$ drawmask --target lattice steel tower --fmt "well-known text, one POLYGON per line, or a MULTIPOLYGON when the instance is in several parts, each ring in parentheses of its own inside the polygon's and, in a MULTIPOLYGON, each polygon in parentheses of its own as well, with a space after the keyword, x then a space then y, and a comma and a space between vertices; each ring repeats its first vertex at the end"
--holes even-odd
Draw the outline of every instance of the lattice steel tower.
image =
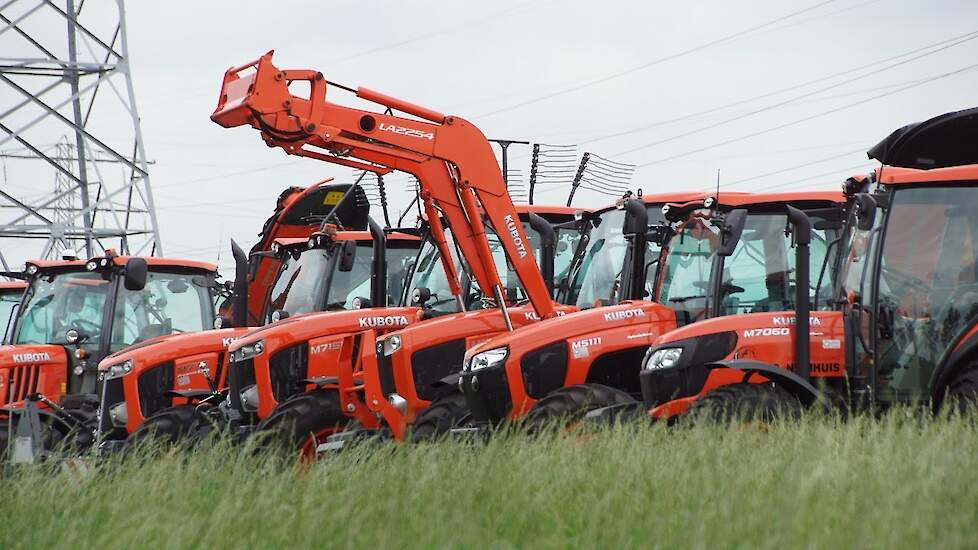
POLYGON ((4 269, 17 268, 26 257, 57 257, 68 248, 88 257, 114 247, 120 253, 152 255, 162 254, 149 174, 130 72, 123 0, 0 0, 0 240, 0 263, 4 269))

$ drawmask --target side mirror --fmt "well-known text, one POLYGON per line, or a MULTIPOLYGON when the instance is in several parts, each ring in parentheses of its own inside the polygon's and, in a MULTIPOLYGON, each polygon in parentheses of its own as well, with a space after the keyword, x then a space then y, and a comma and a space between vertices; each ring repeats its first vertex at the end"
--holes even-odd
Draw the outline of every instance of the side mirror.
POLYGON ((418 287, 413 290, 412 296, 412 303, 419 307, 424 307, 431 297, 431 293, 429 289, 425 287, 418 287))
POLYGON ((665 242, 671 233, 671 228, 667 225, 662 225, 658 224, 649 227, 646 236, 647 240, 661 247, 665 242))
POLYGON ((721 233, 721 242, 717 252, 721 256, 730 256, 734 251, 741 237, 746 222, 747 212, 745 209, 738 209, 728 212, 724 217, 724 224, 721 233))
POLYGON ((125 289, 129 291, 140 291, 145 287, 148 276, 148 265, 145 259, 136 257, 128 259, 125 269, 124 284, 125 289))
POLYGON ((856 208, 857 228, 863 231, 867 231, 873 228, 878 205, 875 199, 869 193, 860 193, 855 196, 856 208))
POLYGON ((348 272, 352 271, 356 257, 357 243, 351 240, 352 241, 344 241, 341 249, 339 261, 339 272, 348 272))

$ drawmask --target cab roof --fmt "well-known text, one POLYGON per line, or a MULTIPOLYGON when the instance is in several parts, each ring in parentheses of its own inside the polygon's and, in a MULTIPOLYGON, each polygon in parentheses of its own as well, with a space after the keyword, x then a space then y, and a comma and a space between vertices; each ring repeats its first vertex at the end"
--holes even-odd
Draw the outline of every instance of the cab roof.
POLYGON ((877 181, 886 185, 907 185, 911 184, 965 181, 978 181, 978 164, 929 169, 922 169, 887 166, 878 167, 875 171, 877 181))
MULTIPOLYGON (((216 273, 217 268, 216 264, 201 261, 160 257, 142 257, 150 267, 169 267, 202 270, 216 273)), ((28 260, 28 264, 35 265, 40 269, 52 269, 77 267, 84 268, 88 261, 93 259, 100 260, 104 257, 94 257, 89 259, 81 260, 28 260)), ((117 266, 124 266, 131 256, 117 256, 113 258, 113 263, 117 266)))
POLYGON ((27 287, 26 282, 20 281, 0 281, 0 291, 15 290, 22 290, 27 287))
MULTIPOLYGON (((369 231, 337 231, 333 239, 345 241, 351 240, 356 241, 372 241, 372 237, 369 231)), ((421 238, 419 236, 395 230, 385 233, 388 241, 415 242, 420 242, 421 238)), ((294 238, 278 238, 274 240, 274 244, 285 247, 308 243, 309 237, 296 237, 294 238)))

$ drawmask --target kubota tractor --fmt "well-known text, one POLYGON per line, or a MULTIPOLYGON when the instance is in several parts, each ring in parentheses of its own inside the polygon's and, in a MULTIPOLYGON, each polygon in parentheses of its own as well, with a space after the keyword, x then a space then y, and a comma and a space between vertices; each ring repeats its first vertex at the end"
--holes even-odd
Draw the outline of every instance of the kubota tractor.
MULTIPOLYGON (((490 143, 475 126, 459 117, 446 115, 360 87, 355 90, 356 97, 381 105, 381 112, 358 110, 326 100, 327 88, 352 91, 349 87, 330 84, 322 74, 311 70, 278 70, 273 64, 271 51, 259 59, 226 72, 219 102, 211 119, 225 127, 249 125, 259 130, 266 143, 294 154, 383 174, 397 169, 417 177, 421 199, 430 225, 432 238, 443 260, 451 299, 463 308, 466 303, 442 220, 451 228, 452 236, 482 294, 481 302, 500 309, 472 314, 486 322, 472 325, 490 333, 533 320, 522 311, 510 312, 487 234, 487 226, 493 228, 506 258, 533 308, 534 318, 548 318, 558 313, 508 191, 490 143), (308 96, 290 93, 290 85, 305 82, 309 87, 308 96), (417 118, 394 115, 395 110, 417 118)), ((330 415, 329 426, 313 436, 334 430, 355 412, 368 428, 378 425, 375 415, 362 413, 367 405, 360 399, 362 381, 353 377, 364 361, 375 362, 375 336, 418 320, 420 308, 415 307, 312 320, 313 315, 289 325, 288 339, 281 325, 256 332, 231 345, 231 387, 238 371, 263 377, 273 369, 253 369, 256 361, 277 363, 284 372, 319 371, 322 376, 305 381, 303 391, 319 387, 335 391, 309 393, 314 396, 333 396, 311 406, 321 418, 330 415), (351 328, 325 331, 317 323, 321 321, 351 328)), ((298 428, 290 415, 277 431, 300 433, 299 442, 309 440, 309 434, 298 428)), ((259 414, 269 414, 274 403, 271 395, 259 397, 259 414)), ((419 302, 431 299, 419 289, 419 302)), ((232 400, 241 396, 231 390, 232 400)))
MULTIPOLYGON (((247 326, 172 336, 125 349, 105 359, 101 366, 106 384, 105 413, 99 432, 103 449, 151 438, 174 442, 192 433, 199 437, 206 435, 216 418, 214 409, 227 393, 225 350, 230 343, 250 330, 247 326)), ((263 297, 264 324, 312 312, 349 310, 377 302, 381 304, 401 294, 403 283, 409 273, 421 241, 414 231, 385 230, 368 218, 369 231, 343 231, 329 225, 305 238, 280 238, 271 243, 270 257, 281 267, 263 297)), ((244 296, 237 296, 236 310, 245 303, 254 304, 250 296, 252 285, 244 296)), ((247 264, 243 253, 237 248, 238 277, 244 279, 241 266, 247 264)))
POLYGON ((25 269, 28 286, 18 307, 9 345, 0 346, 0 401, 3 405, 3 420, 0 424, 0 449, 6 450, 9 436, 22 422, 26 427, 21 429, 17 439, 25 439, 27 446, 13 445, 21 460, 32 460, 60 443, 82 446, 92 443, 98 405, 98 363, 102 358, 119 349, 166 334, 201 331, 213 325, 216 266, 206 263, 165 258, 119 257, 110 249, 104 256, 84 260, 28 262, 25 269))
POLYGON ((738 316, 706 321, 663 335, 648 352, 641 375, 644 401, 652 418, 665 419, 688 413, 726 421, 736 417, 767 418, 780 413, 795 416, 802 407, 840 405, 874 412, 899 403, 929 403, 936 411, 950 400, 955 407, 974 406, 978 392, 978 222, 978 159, 973 146, 978 135, 978 109, 967 109, 899 129, 870 150, 868 155, 884 164, 868 177, 852 178, 844 185, 851 207, 835 261, 823 270, 813 287, 800 282, 809 277, 805 251, 809 242, 808 219, 796 212, 798 252, 795 308, 761 308, 762 303, 745 301, 738 316))
POLYGON ((13 324, 14 315, 26 287, 26 283, 22 281, 0 281, 0 344, 6 344, 9 338, 8 331, 13 324))
MULTIPOLYGON (((640 363, 651 342, 661 333, 711 317, 738 313, 738 302, 764 298, 767 308, 780 308, 792 297, 793 267, 785 234, 787 205, 793 205, 838 225, 843 195, 831 191, 758 195, 738 193, 681 204, 669 204, 659 214, 657 204, 635 200, 628 204, 627 217, 606 211, 583 262, 602 262, 604 238, 619 240, 628 250, 623 268, 592 280, 603 292, 597 296, 580 295, 577 299, 611 298, 611 305, 588 309, 493 338, 468 351, 460 383, 472 413, 472 422, 481 428, 524 417, 533 425, 558 418, 579 419, 590 411, 603 407, 638 405, 640 363), (646 255, 646 240, 653 237, 662 247, 653 258, 646 255), (669 225, 648 227, 648 219, 667 221, 669 225)), ((818 252, 824 254, 833 232, 823 227, 819 234, 823 244, 818 252)))

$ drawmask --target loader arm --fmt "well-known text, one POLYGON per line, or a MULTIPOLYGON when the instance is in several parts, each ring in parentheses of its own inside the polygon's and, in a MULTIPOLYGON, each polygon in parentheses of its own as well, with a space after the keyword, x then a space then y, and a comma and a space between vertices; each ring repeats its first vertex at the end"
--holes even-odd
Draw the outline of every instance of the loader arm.
POLYGON ((438 215, 439 211, 451 228, 456 242, 483 294, 494 297, 505 312, 504 290, 495 266, 481 213, 485 213, 537 314, 542 318, 555 315, 553 303, 504 182, 491 145, 479 129, 461 117, 449 116, 361 87, 354 90, 327 82, 321 72, 306 70, 280 70, 273 65, 271 50, 258 60, 227 70, 213 121, 227 128, 248 125, 260 130, 266 145, 282 148, 288 153, 382 174, 395 170, 413 174, 420 182, 420 194, 454 294, 460 298, 460 286, 438 215), (326 101, 327 84, 352 92, 358 97, 386 107, 389 114, 395 109, 423 120, 355 109, 326 101), (297 82, 309 83, 309 97, 294 95, 288 85, 297 82))

